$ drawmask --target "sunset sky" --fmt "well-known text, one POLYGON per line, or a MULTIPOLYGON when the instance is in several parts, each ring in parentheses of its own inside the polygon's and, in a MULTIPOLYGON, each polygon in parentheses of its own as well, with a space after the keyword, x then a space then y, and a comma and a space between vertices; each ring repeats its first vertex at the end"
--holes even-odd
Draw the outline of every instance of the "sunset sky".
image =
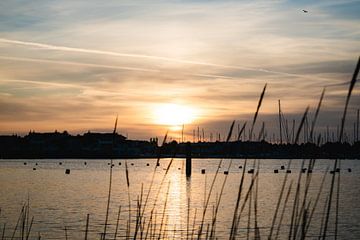
MULTIPOLYGON (((360 50, 360 1, 210 1, 203 0, 163 1, 26 1, 4 0, 0 2, 0 134, 26 134, 29 130, 42 131, 67 130, 72 134, 88 131, 111 131, 117 114, 119 118, 119 132, 133 139, 144 139, 163 135, 168 127, 175 135, 178 130, 175 126, 185 122, 185 132, 190 135, 197 126, 208 131, 225 133, 234 119, 241 123, 251 120, 264 84, 269 83, 258 120, 267 122, 269 132, 277 130, 277 102, 280 98, 285 116, 290 119, 299 119, 307 105, 313 113, 324 86, 326 91, 319 123, 320 130, 328 125, 333 128, 339 123, 349 84, 360 50)), ((360 106, 360 84, 356 84, 349 108, 348 129, 351 133, 357 110, 360 106)))

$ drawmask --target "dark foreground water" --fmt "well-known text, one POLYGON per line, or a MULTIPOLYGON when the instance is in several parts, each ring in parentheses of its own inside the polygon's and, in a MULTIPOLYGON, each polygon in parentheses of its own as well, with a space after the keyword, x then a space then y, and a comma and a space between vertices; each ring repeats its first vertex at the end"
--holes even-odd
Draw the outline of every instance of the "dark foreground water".
MULTIPOLYGON (((109 182, 109 160, 0 160, 0 237, 2 236, 5 224, 4 239, 11 239, 23 205, 30 199, 30 216, 34 217, 29 239, 38 239, 39 233, 42 239, 65 239, 65 235, 70 239, 84 239, 87 213, 89 216, 89 226, 88 239, 99 239, 104 228, 109 182), (64 169, 71 169, 71 173, 67 176, 64 169)), ((144 213, 143 225, 137 237, 152 239, 164 238, 169 239, 189 238, 197 236, 201 224, 204 207, 220 159, 193 159, 193 171, 191 179, 186 179, 184 159, 174 159, 167 175, 164 177, 170 159, 164 159, 156 170, 154 183, 144 213), (201 174, 201 169, 206 169, 206 174, 201 174)), ((134 236, 138 202, 143 206, 153 175, 156 159, 138 159, 128 160, 129 180, 130 185, 128 189, 125 171, 125 160, 114 160, 112 187, 108 225, 106 239, 113 239, 119 206, 121 210, 117 238, 122 239, 129 235, 134 236), (130 224, 130 233, 125 232, 130 224)), ((281 169, 278 174, 273 173, 273 169, 280 169, 281 165, 287 166, 289 160, 260 160, 257 205, 254 204, 255 192, 248 195, 247 204, 243 205, 251 180, 256 175, 247 173, 247 170, 253 167, 253 160, 247 160, 244 188, 239 205, 243 207, 236 238, 245 238, 249 233, 250 239, 254 238, 255 215, 261 238, 267 239, 270 229, 285 174, 281 169), (252 202, 250 210, 248 202, 252 202)), ((213 225, 212 220, 216 207, 216 201, 220 200, 219 208, 214 226, 214 236, 218 239, 227 239, 230 233, 242 172, 239 167, 244 165, 244 159, 224 160, 223 161, 212 190, 204 219, 202 238, 209 237, 213 225), (220 192, 226 176, 226 181, 221 197, 220 192), (229 175, 224 175, 224 171, 228 170, 231 161, 229 175)), ((360 160, 341 160, 340 189, 339 194, 338 239, 360 239, 360 160), (349 167, 353 172, 347 172, 349 167)), ((312 220, 306 219, 306 224, 310 222, 306 232, 306 239, 318 239, 324 215, 324 203, 328 195, 333 174, 327 174, 319 200, 314 208, 322 180, 328 167, 333 167, 334 160, 317 160, 311 178, 311 182, 305 204, 308 208, 308 217, 314 209, 312 220)), ((273 233, 273 240, 278 232, 278 239, 286 239, 289 233, 294 200, 298 180, 301 175, 299 196, 301 209, 307 174, 299 174, 302 160, 293 160, 291 166, 292 173, 288 174, 288 178, 273 233), (283 204, 291 182, 291 191, 286 205, 283 204), (281 226, 278 221, 283 210, 284 215, 281 226)), ((336 182, 328 229, 328 239, 334 239, 335 222, 336 182)), ((298 238, 300 238, 303 223, 299 222, 298 238)), ((21 231, 17 230, 14 237, 20 237, 21 231)))

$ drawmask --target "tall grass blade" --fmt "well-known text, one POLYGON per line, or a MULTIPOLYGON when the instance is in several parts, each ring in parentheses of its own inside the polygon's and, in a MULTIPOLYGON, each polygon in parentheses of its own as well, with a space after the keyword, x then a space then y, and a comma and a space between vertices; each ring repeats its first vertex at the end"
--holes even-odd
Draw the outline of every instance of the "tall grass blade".
POLYGON ((239 187, 238 194, 235 207, 234 210, 232 224, 230 231, 230 239, 235 239, 236 230, 238 215, 238 210, 240 205, 240 201, 242 193, 244 180, 246 167, 247 163, 247 159, 245 159, 243 169, 241 178, 239 187))
POLYGON ((353 89, 357 80, 358 75, 360 67, 360 58, 359 56, 358 61, 355 70, 353 74, 353 76, 351 80, 345 105, 343 115, 341 121, 341 126, 340 131, 339 142, 341 142, 343 138, 343 135, 345 122, 348 106, 352 92, 353 89))
POLYGON ((315 126, 320 110, 323 99, 325 92, 325 88, 324 88, 320 97, 320 98, 315 114, 314 118, 311 125, 310 138, 311 142, 313 142, 313 137, 315 126))
POLYGON ((85 238, 83 239, 87 240, 88 239, 88 235, 89 223, 89 214, 87 214, 86 224, 85 233, 85 238))
MULTIPOLYGON (((106 234, 108 222, 109 209, 110 205, 111 197, 112 179, 113 161, 113 159, 112 158, 110 164, 109 181, 109 186, 107 204, 106 213, 104 226, 103 239, 105 240, 106 238, 106 234)), ((117 128, 118 117, 117 115, 115 122, 113 132, 112 150, 113 151, 115 143, 115 136, 117 128)))
POLYGON ((114 236, 114 240, 116 240, 117 236, 118 229, 120 216, 121 212, 121 206, 120 204, 117 216, 117 220, 116 225, 114 236))
POLYGON ((242 134, 245 130, 247 122, 245 122, 242 127, 238 134, 238 138, 237 141, 240 141, 240 139, 242 135, 242 134))
POLYGON ((250 134, 249 139, 251 142, 253 133, 254 126, 256 122, 259 111, 264 97, 267 85, 266 83, 260 96, 260 97, 257 107, 253 120, 252 125, 250 130, 250 134))
POLYGON ((230 142, 229 141, 231 138, 234 126, 235 122, 235 119, 232 123, 227 137, 226 142, 230 142))
POLYGON ((280 140, 280 144, 282 144, 282 124, 281 109, 281 103, 279 98, 278 103, 278 107, 279 123, 279 132, 280 140))
MULTIPOLYGON (((317 193, 317 194, 313 207, 309 217, 308 216, 307 225, 306 232, 307 232, 310 226, 312 218, 314 213, 317 208, 317 205, 319 201, 323 188, 324 184, 329 168, 327 168, 326 171, 323 176, 321 182, 319 189, 317 193)), ((326 202, 327 202, 326 200, 324 205, 326 206, 326 202)), ((325 211, 324 209, 324 214, 322 215, 325 215, 325 211)))
POLYGON ((280 215, 280 217, 276 233, 275 235, 275 239, 279 239, 278 238, 280 231, 282 223, 282 222, 285 212, 288 200, 291 192, 293 182, 291 179, 289 186, 285 199, 282 211, 280 215))
MULTIPOLYGON (((345 105, 343 115, 341 120, 341 124, 338 142, 342 142, 346 115, 352 91, 354 87, 357 80, 358 75, 360 67, 360 58, 359 56, 358 61, 355 70, 353 74, 352 80, 351 80, 345 105)), ((332 177, 331 185, 330 190, 326 216, 325 220, 323 238, 324 240, 326 237, 326 233, 330 214, 332 199, 335 177, 335 172, 332 177)), ((334 166, 334 171, 336 170, 337 166, 338 159, 335 159, 334 166)), ((338 208, 338 206, 335 207, 338 208)), ((338 205, 338 200, 337 203, 338 205)), ((338 217, 337 215, 336 218, 338 217)))
POLYGON ((2 233, 2 238, 0 239, 4 240, 5 238, 6 224, 7 223, 4 223, 2 233))
MULTIPOLYGON (((285 176, 282 185, 277 203, 275 210, 274 215, 272 219, 272 222, 268 239, 272 239, 272 236, 276 221, 279 209, 282 199, 286 184, 288 176, 288 174, 286 171, 285 176)), ((307 107, 304 113, 301 121, 298 128, 296 136, 294 140, 294 144, 296 144, 298 142, 301 131, 304 124, 305 119, 307 115, 309 108, 310 107, 307 107)), ((289 159, 287 169, 289 170, 291 166, 292 160, 293 159, 289 159)))
POLYGON ((161 239, 162 231, 164 223, 165 214, 167 206, 168 197, 169 195, 169 191, 171 183, 170 180, 169 182, 166 194, 164 206, 162 214, 162 217, 160 225, 158 240, 160 240, 161 239))
POLYGON ((32 217, 32 218, 29 225, 27 227, 26 240, 28 240, 30 235, 33 223, 34 219, 34 217, 32 217))
MULTIPOLYGON (((220 191, 219 198, 218 198, 214 212, 214 217, 213 215, 211 230, 210 235, 210 239, 214 239, 215 237, 215 226, 217 218, 217 216, 220 204, 222 198, 225 185, 227 181, 228 175, 225 175, 225 177, 220 191)), ((228 171, 229 173, 232 164, 232 160, 231 158, 229 165, 227 172, 228 171)))

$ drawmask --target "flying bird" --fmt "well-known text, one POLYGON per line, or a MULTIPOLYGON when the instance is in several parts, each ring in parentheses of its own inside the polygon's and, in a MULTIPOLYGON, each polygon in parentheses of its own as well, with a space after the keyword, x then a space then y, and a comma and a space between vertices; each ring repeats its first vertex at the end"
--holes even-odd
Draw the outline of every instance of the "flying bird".
POLYGON ((302 11, 305 13, 308 13, 308 11, 303 9, 302 11))

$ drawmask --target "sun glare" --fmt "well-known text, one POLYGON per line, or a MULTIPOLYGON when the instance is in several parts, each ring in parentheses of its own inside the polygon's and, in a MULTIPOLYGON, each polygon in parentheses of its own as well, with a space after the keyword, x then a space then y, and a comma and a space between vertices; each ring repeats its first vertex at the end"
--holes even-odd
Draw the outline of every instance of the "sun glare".
POLYGON ((192 123, 196 117, 196 114, 194 109, 190 107, 182 105, 174 104, 163 104, 155 107, 153 112, 154 118, 154 122, 157 124, 162 125, 166 125, 172 127, 174 130, 178 130, 182 126, 180 125, 192 123))

